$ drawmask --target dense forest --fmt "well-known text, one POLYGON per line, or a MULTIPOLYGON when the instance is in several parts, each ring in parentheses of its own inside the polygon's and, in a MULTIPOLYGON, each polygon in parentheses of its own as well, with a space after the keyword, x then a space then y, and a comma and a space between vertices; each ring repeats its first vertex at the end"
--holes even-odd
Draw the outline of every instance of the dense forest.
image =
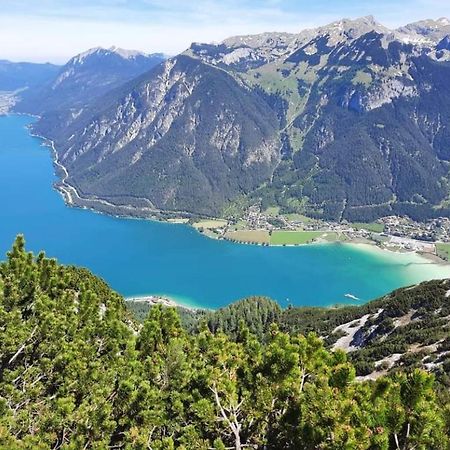
MULTIPOLYGON (((183 328, 190 333, 198 333, 204 323, 213 334, 220 330, 232 339, 236 339, 243 322, 250 332, 263 341, 267 339, 272 324, 276 323, 280 330, 291 335, 314 333, 323 338, 325 347, 330 349, 348 332, 354 331, 354 336, 346 343, 351 349, 348 354, 358 376, 367 376, 377 371, 377 366, 382 366, 392 372, 399 369, 425 368, 435 374, 443 385, 450 387, 450 296, 450 280, 435 280, 422 283, 416 286, 401 288, 379 299, 360 305, 323 308, 313 307, 289 307, 283 310, 276 301, 263 297, 250 297, 213 311, 199 309, 195 310, 177 307, 183 328)), ((128 301, 126 305, 136 320, 142 323, 147 316, 151 307, 148 303, 128 301)))
POLYGON ((175 309, 158 306, 151 308, 143 324, 136 323, 125 306, 125 302, 104 283, 84 269, 63 266, 41 254, 34 256, 26 251, 23 238, 19 236, 0 269, 0 448, 9 449, 218 449, 403 449, 450 449, 450 404, 447 390, 436 382, 433 375, 417 369, 397 373, 371 381, 355 381, 355 369, 344 352, 327 350, 322 339, 313 333, 285 332, 276 322, 277 312, 263 305, 261 322, 253 331, 240 319, 231 335, 221 332, 224 323, 233 324, 237 317, 232 309, 216 328, 204 318, 195 332, 186 331, 175 309))

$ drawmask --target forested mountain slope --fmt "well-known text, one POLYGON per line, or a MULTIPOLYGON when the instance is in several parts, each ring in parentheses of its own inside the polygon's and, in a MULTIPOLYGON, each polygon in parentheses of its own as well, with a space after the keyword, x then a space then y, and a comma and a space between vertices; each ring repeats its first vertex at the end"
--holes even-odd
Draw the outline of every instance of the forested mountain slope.
POLYGON ((357 20, 346 19, 296 34, 275 33, 231 38, 219 44, 194 44, 185 52, 118 91, 110 91, 91 109, 80 108, 38 124, 36 129, 56 141, 59 158, 72 174, 68 181, 85 197, 108 199, 112 204, 142 205, 168 211, 184 211, 206 215, 223 215, 230 204, 244 205, 262 201, 263 207, 280 206, 282 212, 298 212, 332 220, 370 221, 385 214, 406 214, 418 220, 449 214, 450 84, 449 20, 423 21, 391 31, 368 16, 357 20))
POLYGON ((146 74, 73 114, 60 114, 58 123, 46 120, 39 122, 37 129, 43 134, 56 140, 59 160, 69 171, 67 182, 75 186, 84 197, 99 197, 118 204, 146 205, 152 208, 196 212, 206 214, 220 214, 222 206, 240 194, 250 192, 268 178, 279 161, 279 136, 275 114, 256 93, 244 87, 224 71, 184 55, 161 64, 146 74))
POLYGON ((279 115, 283 160, 268 183, 254 193, 252 201, 262 198, 264 206, 281 205, 285 211, 305 211, 314 216, 337 220, 341 219, 369 221, 390 213, 407 214, 419 219, 447 213, 446 204, 448 189, 448 151, 450 144, 447 125, 450 119, 448 108, 450 69, 450 53, 446 44, 450 29, 448 20, 420 22, 397 30, 389 30, 370 17, 356 20, 342 20, 316 30, 308 30, 298 35, 247 37, 228 40, 229 46, 193 46, 189 52, 231 72, 258 90, 279 115))
POLYGON ((62 266, 42 254, 36 257, 25 251, 23 238, 18 238, 6 261, 0 264, 0 448, 31 448, 48 449, 79 448, 226 449, 344 449, 448 449, 450 431, 448 391, 425 372, 418 370, 382 377, 375 382, 355 382, 355 369, 342 351, 328 352, 319 337, 284 333, 275 325, 271 326, 265 340, 261 343, 242 325, 234 340, 219 332, 212 334, 204 324, 196 334, 187 334, 173 308, 153 307, 142 326, 136 325, 127 315, 123 299, 84 269, 62 266))
POLYGON ((328 310, 320 309, 299 309, 293 308, 284 310, 280 320, 282 328, 291 332, 306 333, 313 330, 324 337, 329 346, 347 351, 356 368, 359 375, 376 377, 386 372, 403 368, 419 367, 433 372, 450 382, 450 280, 435 280, 415 286, 400 289, 382 298, 361 306, 340 308, 328 310))
MULTIPOLYGON (((386 296, 363 305, 328 308, 290 307, 283 310, 276 301, 262 297, 254 297, 242 300, 215 311, 179 309, 183 325, 190 332, 197 332, 204 322, 212 332, 222 331, 235 340, 239 334, 242 323, 262 341, 266 339, 272 324, 276 323, 282 330, 291 334, 306 334, 312 332, 323 338, 327 348, 345 350, 354 364, 358 375, 375 378, 388 372, 394 372, 400 368, 419 368, 431 371, 450 385, 450 280, 436 280, 397 290, 386 296)), ((138 320, 142 321, 151 307, 140 302, 127 302, 127 307, 138 320)))

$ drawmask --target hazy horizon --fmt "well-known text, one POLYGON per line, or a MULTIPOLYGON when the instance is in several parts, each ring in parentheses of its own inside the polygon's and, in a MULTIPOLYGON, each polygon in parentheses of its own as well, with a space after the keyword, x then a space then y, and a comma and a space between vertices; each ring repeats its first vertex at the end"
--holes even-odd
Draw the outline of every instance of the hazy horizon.
POLYGON ((179 54, 193 42, 218 42, 230 36, 266 32, 295 32, 329 23, 346 17, 351 18, 372 15, 380 22, 389 27, 393 28, 422 19, 450 17, 450 2, 446 0, 379 1, 375 7, 370 1, 337 0, 330 5, 326 0, 319 0, 313 4, 304 0, 297 1, 265 0, 259 2, 252 0, 224 0, 220 2, 209 0, 199 0, 194 5, 177 0, 80 0, 75 4, 67 0, 43 0, 37 5, 31 0, 2 0, 2 11, 0 15, 0 60, 64 63, 71 57, 90 48, 115 46, 150 53, 179 54))

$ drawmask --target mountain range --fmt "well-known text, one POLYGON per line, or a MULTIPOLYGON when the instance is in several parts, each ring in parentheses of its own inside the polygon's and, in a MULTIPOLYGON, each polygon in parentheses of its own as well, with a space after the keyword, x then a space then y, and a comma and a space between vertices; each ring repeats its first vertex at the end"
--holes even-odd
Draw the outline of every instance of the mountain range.
POLYGON ((77 190, 76 204, 91 198, 106 202, 113 208, 123 206, 209 216, 223 216, 259 202, 263 208, 279 206, 282 212, 299 212, 315 217, 334 220, 369 221, 390 214, 405 214, 417 220, 449 214, 450 108, 450 21, 446 19, 420 21, 392 31, 377 22, 372 16, 354 20, 346 19, 296 34, 278 33, 232 37, 218 44, 194 44, 182 54, 163 61, 163 55, 144 56, 115 50, 95 49, 74 58, 48 84, 25 91, 15 109, 41 115, 35 126, 36 132, 54 141, 58 160, 69 173, 63 182, 77 190))
POLYGON ((72 58, 51 78, 33 89, 26 90, 21 96, 21 100, 16 109, 21 112, 27 112, 39 115, 50 114, 60 110, 66 111, 77 107, 81 108, 94 99, 104 95, 130 80, 139 76, 166 59, 162 53, 148 55, 140 52, 126 50, 114 47, 108 49, 98 48, 91 49, 72 58))

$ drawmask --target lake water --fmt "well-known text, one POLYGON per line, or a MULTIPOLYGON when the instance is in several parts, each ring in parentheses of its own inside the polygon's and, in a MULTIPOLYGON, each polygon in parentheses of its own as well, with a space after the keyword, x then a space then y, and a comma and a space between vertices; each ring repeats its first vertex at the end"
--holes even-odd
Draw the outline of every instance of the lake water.
POLYGON ((168 295, 187 305, 215 308, 250 295, 263 295, 272 297, 282 305, 327 305, 350 302, 345 294, 351 294, 364 301, 378 297, 396 288, 428 279, 450 277, 450 267, 433 264, 414 254, 399 255, 363 246, 336 244, 326 244, 297 247, 260 247, 213 240, 202 236, 189 226, 111 217, 80 209, 67 207, 59 193, 52 188, 55 178, 49 148, 42 146, 42 140, 30 136, 26 128, 33 119, 23 116, 5 116, 0 118, 0 252, 1 260, 18 233, 24 233, 28 249, 36 252, 44 249, 48 256, 55 257, 61 262, 84 266, 103 278, 116 290, 125 296, 156 294, 168 295))

